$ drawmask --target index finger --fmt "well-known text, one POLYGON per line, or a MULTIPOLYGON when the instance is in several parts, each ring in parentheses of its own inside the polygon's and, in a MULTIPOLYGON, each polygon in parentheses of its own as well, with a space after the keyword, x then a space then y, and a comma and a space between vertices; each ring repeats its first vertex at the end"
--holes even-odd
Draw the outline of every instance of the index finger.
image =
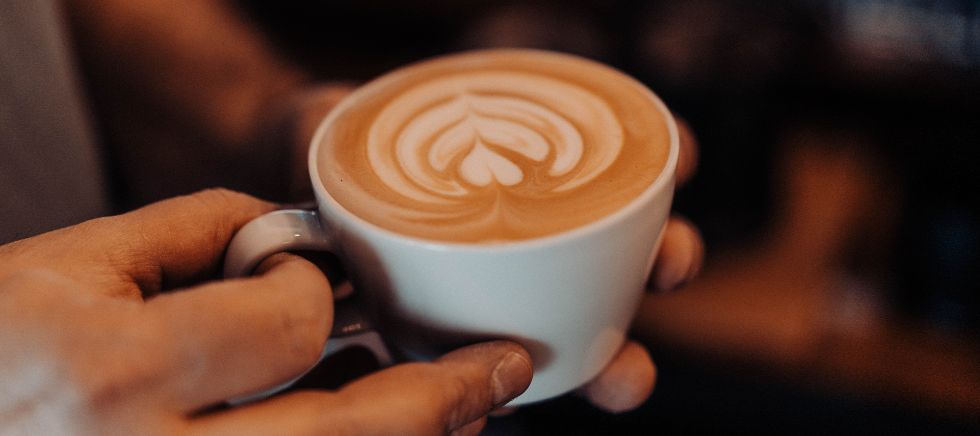
POLYGON ((154 290, 183 284, 213 275, 218 271, 225 250, 231 238, 246 223, 260 215, 275 210, 275 205, 238 192, 221 189, 212 189, 159 202, 120 216, 116 224, 124 234, 133 235, 126 239, 126 257, 118 266, 139 284, 154 290))
POLYGON ((158 202, 119 216, 96 220, 82 225, 93 227, 89 233, 94 241, 93 247, 103 253, 89 253, 93 256, 106 255, 115 273, 130 277, 144 293, 151 293, 211 277, 218 272, 225 249, 233 235, 247 222, 260 215, 275 209, 275 205, 244 194, 223 189, 211 189, 158 202), (112 242, 107 247, 98 245, 98 237, 112 242))
POLYGON ((206 278, 216 273, 227 244, 236 231, 253 218, 275 209, 275 205, 243 194, 221 189, 214 189, 162 201, 122 215, 94 219, 83 223, 0 246, 0 277, 39 264, 107 294, 131 297, 155 293, 159 290, 206 278))

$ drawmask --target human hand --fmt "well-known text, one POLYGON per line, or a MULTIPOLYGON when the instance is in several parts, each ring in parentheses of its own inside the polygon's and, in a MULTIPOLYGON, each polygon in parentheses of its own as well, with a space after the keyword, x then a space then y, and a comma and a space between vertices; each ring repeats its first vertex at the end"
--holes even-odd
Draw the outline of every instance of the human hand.
POLYGON ((516 344, 500 341, 465 347, 432 362, 400 365, 364 377, 335 392, 300 391, 226 410, 210 409, 225 400, 278 385, 311 366, 318 359, 333 319, 330 287, 322 273, 305 259, 286 254, 276 255, 261 264, 254 278, 220 281, 205 281, 216 276, 224 249, 235 231, 254 217, 274 209, 274 205, 228 191, 209 191, 158 203, 121 216, 99 219, 0 247, 0 405, 0 433, 49 434, 175 434, 303 434, 332 432, 342 434, 428 434, 480 430, 486 413, 516 396, 528 386, 532 371, 527 353, 516 344))

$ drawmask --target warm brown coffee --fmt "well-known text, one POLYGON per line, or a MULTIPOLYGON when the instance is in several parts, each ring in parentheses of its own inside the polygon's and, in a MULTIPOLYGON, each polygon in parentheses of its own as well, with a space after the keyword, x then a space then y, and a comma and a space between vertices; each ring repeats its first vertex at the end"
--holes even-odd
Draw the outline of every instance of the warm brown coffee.
POLYGON ((395 232, 434 240, 458 242, 488 242, 522 240, 562 232, 593 222, 625 206, 649 187, 665 167, 670 143, 668 124, 661 106, 645 87, 624 74, 603 65, 577 57, 530 50, 493 50, 442 57, 401 68, 364 86, 336 109, 330 125, 321 134, 316 168, 328 193, 347 210, 367 221, 395 232))

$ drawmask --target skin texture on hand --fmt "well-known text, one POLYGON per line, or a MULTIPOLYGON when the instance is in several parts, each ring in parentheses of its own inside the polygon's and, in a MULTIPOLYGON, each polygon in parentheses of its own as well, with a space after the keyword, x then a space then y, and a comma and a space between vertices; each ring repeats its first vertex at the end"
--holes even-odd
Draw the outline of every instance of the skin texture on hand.
POLYGON ((274 209, 274 205, 228 191, 214 190, 161 202, 127 214, 92 221, 0 247, 0 403, 0 433, 45 434, 351 434, 436 434, 480 426, 487 413, 520 394, 529 385, 532 371, 528 354, 516 344, 500 341, 465 347, 434 362, 401 365, 364 377, 336 392, 300 391, 226 410, 201 412, 222 401, 282 383, 314 364, 327 338, 333 313, 330 287, 322 273, 307 260, 288 254, 273 256, 260 265, 256 277, 213 282, 225 247, 235 231, 255 216, 274 209))

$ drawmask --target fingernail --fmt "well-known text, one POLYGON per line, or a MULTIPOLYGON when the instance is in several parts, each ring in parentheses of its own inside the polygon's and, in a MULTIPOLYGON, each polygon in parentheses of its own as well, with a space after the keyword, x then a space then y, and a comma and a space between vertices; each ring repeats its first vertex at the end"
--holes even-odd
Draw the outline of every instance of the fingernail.
POLYGON ((530 382, 533 370, 530 362, 521 354, 514 352, 510 352, 497 364, 491 374, 493 393, 493 400, 495 407, 505 404, 526 390, 530 382))

